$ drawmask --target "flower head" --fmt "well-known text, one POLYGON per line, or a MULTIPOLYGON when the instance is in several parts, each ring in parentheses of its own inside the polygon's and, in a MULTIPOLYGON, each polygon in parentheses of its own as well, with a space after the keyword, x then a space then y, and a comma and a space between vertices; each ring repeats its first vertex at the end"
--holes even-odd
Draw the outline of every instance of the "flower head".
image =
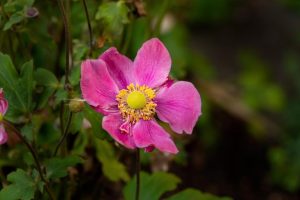
POLYGON ((160 120, 169 123, 172 130, 180 134, 184 132, 190 135, 201 113, 201 100, 198 92, 192 83, 182 81, 174 82, 168 79, 168 77, 171 67, 171 59, 167 49, 156 37, 145 42, 139 50, 134 61, 121 54, 113 47, 104 52, 97 60, 89 59, 84 61, 81 66, 81 88, 83 96, 87 103, 97 111, 104 115, 102 126, 116 141, 128 148, 145 148, 146 151, 151 151, 154 147, 164 152, 173 153, 178 153, 177 148, 170 136, 157 122, 155 118, 156 114, 160 120))
POLYGON ((2 88, 0 88, 0 145, 1 145, 7 142, 7 133, 5 131, 3 123, 2 124, 3 118, 8 108, 8 103, 6 99, 4 97, 4 93, 2 88))

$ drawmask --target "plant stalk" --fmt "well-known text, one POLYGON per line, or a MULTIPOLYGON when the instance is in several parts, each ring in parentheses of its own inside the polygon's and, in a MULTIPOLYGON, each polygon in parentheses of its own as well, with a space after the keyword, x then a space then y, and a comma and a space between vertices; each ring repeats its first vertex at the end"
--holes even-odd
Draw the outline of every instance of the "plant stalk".
POLYGON ((141 149, 137 148, 136 153, 136 187, 135 200, 139 200, 140 192, 140 167, 141 169, 140 164, 140 150, 141 149))
POLYGON ((93 40, 92 29, 89 15, 87 7, 86 0, 83 0, 83 4, 86 17, 88 25, 89 37, 89 51, 88 56, 90 57, 92 56, 93 44, 93 40))
POLYGON ((41 179, 45 184, 46 191, 48 194, 51 200, 55 200, 54 194, 53 193, 49 186, 49 184, 45 177, 44 176, 40 162, 38 158, 38 157, 37 153, 36 153, 34 148, 30 145, 23 135, 21 134, 19 130, 9 123, 8 121, 4 120, 3 122, 5 126, 12 130, 20 139, 26 146, 28 148, 34 159, 38 172, 41 179))

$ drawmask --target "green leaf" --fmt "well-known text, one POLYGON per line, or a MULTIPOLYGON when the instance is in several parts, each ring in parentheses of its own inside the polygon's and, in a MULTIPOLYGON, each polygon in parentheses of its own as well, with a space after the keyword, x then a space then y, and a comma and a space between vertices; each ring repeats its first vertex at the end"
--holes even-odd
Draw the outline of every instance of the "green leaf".
POLYGON ((67 168, 75 165, 82 162, 81 158, 77 156, 67 156, 69 157, 61 158, 57 157, 49 159, 45 162, 45 164, 47 172, 47 178, 52 179, 59 178, 63 177, 67 175, 67 168))
MULTIPOLYGON (((171 191, 175 189, 180 181, 180 179, 174 175, 169 173, 161 172, 156 172, 150 175, 144 172, 141 172, 140 195, 140 199, 145 200, 158 200, 161 196, 163 194, 168 191, 171 191)), ((134 176, 124 189, 124 192, 125 200, 131 200, 135 198, 135 197, 136 180, 134 176)))
POLYGON ((11 200, 17 200, 21 199, 22 200, 30 200, 34 198, 34 195, 36 190, 39 183, 37 182, 30 176, 24 171, 21 169, 17 169, 17 171, 13 172, 8 175, 7 180, 11 182, 11 184, 3 188, 0 192, 0 199, 11 200))
POLYGON ((105 175, 107 177, 112 181, 124 180, 125 181, 129 180, 129 176, 124 165, 116 159, 116 155, 114 153, 113 147, 106 141, 102 140, 98 140, 95 142, 96 148, 96 154, 97 158, 102 164, 102 168, 103 172, 105 175))
POLYGON ((23 13, 24 12, 19 11, 21 12, 17 12, 10 16, 9 20, 5 23, 3 30, 4 31, 9 30, 13 25, 18 23, 22 21, 25 17, 23 13))
POLYGON ((27 92, 31 92, 32 88, 25 88, 25 84, 30 87, 32 84, 32 62, 25 63, 22 68, 23 68, 22 73, 22 77, 20 78, 9 56, 4 54, 0 53, 0 85, 4 90, 5 96, 9 102, 9 108, 6 117, 14 118, 15 117, 25 113, 29 111, 30 103, 31 105, 30 94, 27 92))
POLYGON ((18 91, 22 97, 24 101, 26 107, 26 111, 28 111, 32 109, 32 99, 33 81, 33 62, 32 60, 23 64, 23 65, 21 68, 21 79, 18 80, 18 91))
POLYGON ((43 68, 38 68, 34 73, 34 78, 37 83, 38 86, 42 87, 42 90, 38 96, 37 100, 38 102, 37 104, 39 109, 42 108, 47 104, 48 100, 58 87, 59 85, 59 83, 57 79, 53 73, 43 68))
POLYGON ((128 15, 129 11, 129 10, 124 1, 119 1, 117 2, 106 2, 101 5, 98 10, 95 17, 98 20, 102 20, 104 24, 106 27, 106 31, 107 31, 112 34, 119 35, 122 31, 122 29, 123 25, 129 23, 128 15))
POLYGON ((195 189, 189 188, 190 189, 186 189, 176 194, 169 198, 166 199, 169 200, 185 200, 189 199, 198 200, 232 200, 232 198, 226 197, 220 197, 210 194, 201 192, 201 191, 195 189))
POLYGON ((104 139, 107 135, 101 128, 100 124, 102 120, 102 116, 98 113, 92 109, 88 106, 86 105, 83 111, 84 112, 84 116, 91 124, 92 129, 93 133, 96 137, 100 139, 104 139))

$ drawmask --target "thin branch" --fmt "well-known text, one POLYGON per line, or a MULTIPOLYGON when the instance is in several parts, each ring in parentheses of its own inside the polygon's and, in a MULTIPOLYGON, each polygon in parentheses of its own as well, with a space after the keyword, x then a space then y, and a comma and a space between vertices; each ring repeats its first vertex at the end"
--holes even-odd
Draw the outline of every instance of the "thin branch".
POLYGON ((91 57, 93 48, 93 40, 92 29, 90 21, 89 13, 88 12, 87 5, 85 0, 82 0, 83 2, 84 9, 88 25, 89 37, 89 51, 88 56, 91 57))
POLYGON ((51 200, 53 200, 55 199, 54 195, 49 186, 49 184, 45 177, 44 176, 41 165, 39 161, 38 156, 34 149, 23 136, 17 128, 16 128, 7 121, 4 120, 3 122, 5 126, 11 129, 21 140, 26 146, 29 150, 33 157, 39 174, 41 179, 45 184, 45 187, 48 194, 51 200))
POLYGON ((56 156, 57 153, 59 148, 60 148, 61 145, 64 141, 67 136, 68 132, 71 122, 73 114, 74 113, 70 112, 68 117, 66 127, 65 126, 64 132, 59 142, 56 147, 53 155, 56 156))
POLYGON ((68 17, 62 0, 57 0, 58 4, 62 17, 64 25, 65 34, 66 46, 66 59, 65 76, 65 87, 68 91, 70 86, 69 78, 70 70, 73 64, 72 62, 71 53, 71 39, 69 23, 68 17))

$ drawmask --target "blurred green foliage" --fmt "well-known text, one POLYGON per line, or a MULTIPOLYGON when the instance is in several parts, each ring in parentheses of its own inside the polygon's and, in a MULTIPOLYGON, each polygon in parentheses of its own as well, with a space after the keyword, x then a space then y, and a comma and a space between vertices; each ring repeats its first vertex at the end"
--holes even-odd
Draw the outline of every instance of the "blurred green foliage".
MULTIPOLYGON (((87 1, 93 37, 92 58, 96 58, 110 46, 114 46, 133 60, 142 43, 152 37, 158 37, 165 43, 172 57, 172 67, 171 76, 175 79, 187 79, 195 84, 202 96, 202 116, 192 136, 185 138, 175 136, 181 153, 174 158, 167 155, 158 156, 156 152, 150 154, 144 153, 142 159, 144 167, 149 170, 159 168, 159 164, 165 164, 172 170, 188 167, 194 163, 205 163, 202 157, 194 160, 191 154, 200 154, 194 146, 199 147, 207 157, 224 143, 224 135, 231 131, 219 129, 228 124, 227 117, 233 118, 239 126, 229 128, 246 127, 237 131, 264 145, 270 169, 262 178, 271 178, 272 184, 296 194, 300 187, 300 155, 299 151, 300 83, 300 62, 298 49, 289 46, 282 49, 282 57, 271 60, 259 51, 260 45, 248 45, 248 34, 244 42, 238 35, 253 31, 248 29, 237 32, 242 20, 249 20, 243 11, 249 4, 252 10, 256 6, 246 1, 244 3, 233 0, 175 0, 116 1, 106 0, 104 1, 87 1), (231 55, 233 60, 228 63, 220 54, 231 55), (221 49, 226 45, 232 46, 232 52, 228 49, 221 49), (273 64, 280 59, 278 66, 273 64), (225 77, 228 70, 231 76, 225 77)), ((85 184, 90 176, 96 174, 92 181, 96 190, 105 193, 107 189, 98 184, 98 178, 112 188, 117 184, 125 187, 123 192, 126 199, 133 199, 135 183, 132 154, 115 145, 110 137, 101 127, 102 116, 86 105, 77 113, 73 113, 68 136, 57 157, 53 157, 53 152, 63 132, 61 122, 65 125, 68 117, 70 100, 81 98, 80 83, 80 66, 82 61, 88 57, 89 47, 89 32, 82 1, 76 0, 64 1, 67 13, 69 14, 72 40, 72 69, 69 77, 73 92, 68 91, 65 86, 65 49, 64 27, 56 1, 10 0, 0 0, 0 86, 9 102, 9 109, 5 119, 12 122, 36 150, 44 167, 47 180, 55 182, 54 189, 58 193, 60 185, 77 194, 81 187, 73 176, 82 178, 83 188, 90 189, 85 184), (75 184, 66 184, 66 179, 75 184)), ((14 134, 10 134, 9 144, 0 147, 0 169, 1 185, 0 199, 45 199, 43 183, 40 179, 32 157, 14 134)), ((186 199, 224 199, 190 188, 177 192, 181 174, 173 174, 169 172, 156 172, 151 174, 142 172, 141 199, 159 199, 166 196, 169 200, 186 199)), ((293 11, 299 19, 300 4, 298 0, 279 0, 274 4, 285 12, 293 11)), ((296 33, 290 38, 289 43, 300 44, 296 33)), ((72 194, 58 194, 61 199, 71 198, 72 194)), ((200 182, 203 174, 199 174, 200 182)), ((246 22, 246 27, 252 23, 246 22)))

